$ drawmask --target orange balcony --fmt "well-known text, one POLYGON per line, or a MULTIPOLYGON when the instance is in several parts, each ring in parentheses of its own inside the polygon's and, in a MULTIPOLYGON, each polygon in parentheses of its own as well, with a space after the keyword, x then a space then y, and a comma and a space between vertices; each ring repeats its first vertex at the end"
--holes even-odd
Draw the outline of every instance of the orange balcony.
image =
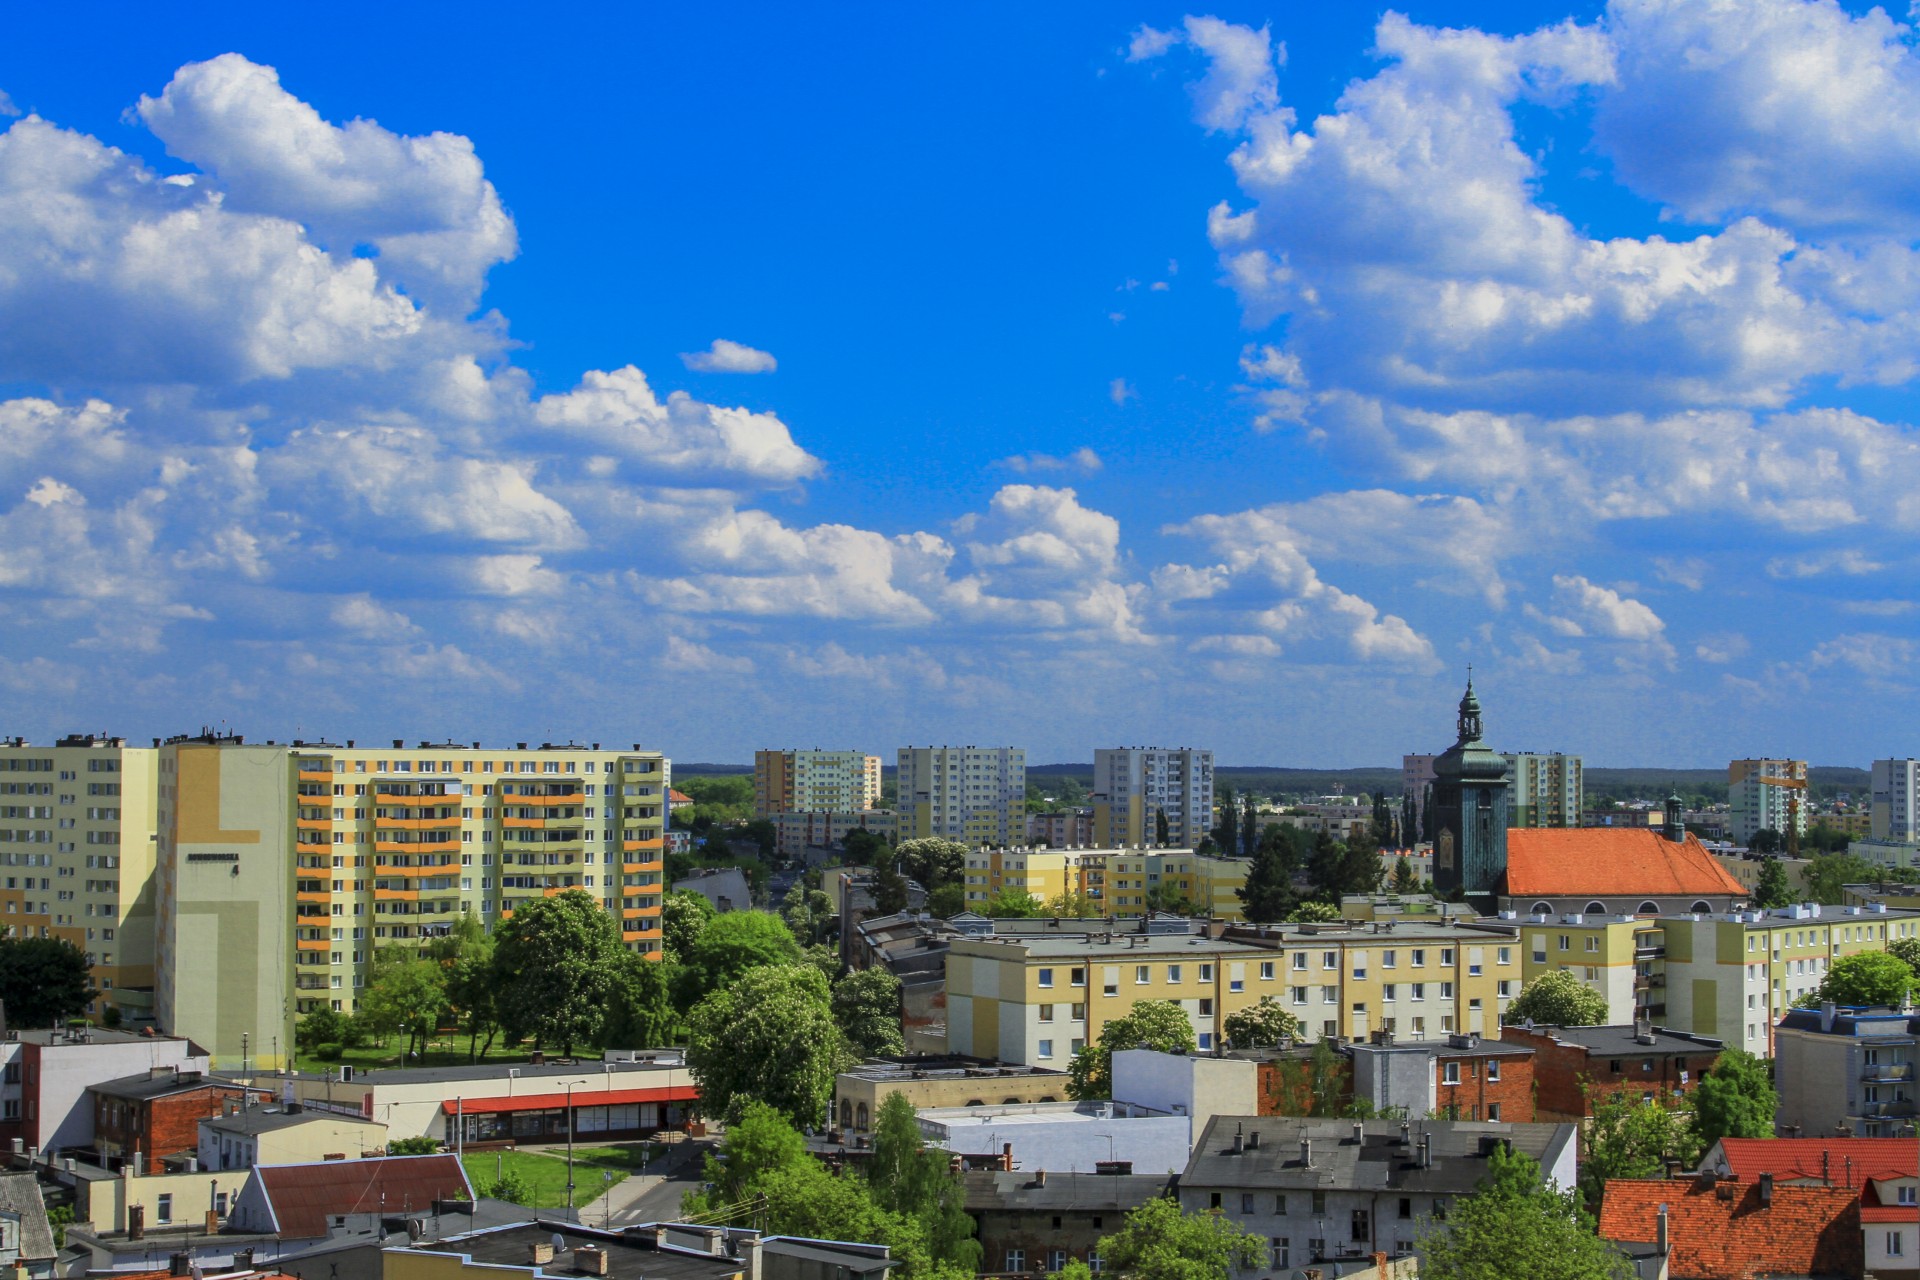
POLYGON ((300 770, 297 775, 298 781, 305 782, 323 782, 331 784, 335 776, 332 771, 306 770, 300 770))
POLYGON ((578 805, 584 803, 584 792, 575 792, 553 795, 516 795, 497 792, 495 797, 502 805, 511 806, 522 805, 543 807, 550 806, 578 805))
POLYGON ((623 860, 622 869, 624 873, 641 873, 662 870, 663 864, 661 860, 656 859, 648 861, 629 861, 623 860))
POLYGON ((503 826, 510 829, 545 829, 548 821, 545 817, 535 818, 505 817, 501 820, 503 826))
POLYGON ((665 841, 663 837, 659 838, 623 841, 623 850, 629 852, 648 850, 656 850, 663 851, 665 847, 665 841))
POLYGON ((305 831, 330 831, 333 824, 332 818, 296 818, 297 829, 305 831))
POLYGON ((430 866, 395 866, 376 862, 372 873, 377 877, 415 877, 452 876, 458 873, 459 868, 454 865, 430 866))
POLYGON ((383 841, 376 838, 374 848, 377 853, 431 853, 445 852, 459 842, 456 841, 416 842, 383 841))
POLYGON ((466 799, 464 793, 444 794, 408 794, 384 792, 376 790, 373 797, 375 805, 390 805, 406 807, 425 807, 460 806, 466 799))
POLYGON ((375 888, 374 895, 376 901, 418 901, 420 894, 419 889, 391 889, 375 888))
POLYGON ((297 902, 318 903, 326 903, 330 901, 332 895, 326 891, 299 891, 296 895, 297 902))
POLYGON ((318 939, 296 939, 296 949, 303 951, 316 951, 325 952, 331 949, 332 943, 327 939, 322 938, 318 939))
POLYGON ((375 822, 376 828, 382 830, 424 830, 457 827, 462 820, 459 810, 455 809, 451 816, 443 817, 410 819, 386 817, 376 817, 375 822))

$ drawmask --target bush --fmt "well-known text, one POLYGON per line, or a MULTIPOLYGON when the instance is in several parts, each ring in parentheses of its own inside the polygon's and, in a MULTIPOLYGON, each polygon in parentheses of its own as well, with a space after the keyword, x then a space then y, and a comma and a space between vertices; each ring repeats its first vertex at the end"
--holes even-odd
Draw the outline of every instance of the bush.
POLYGON ((344 1054, 344 1046, 339 1043, 328 1043, 316 1046, 312 1051, 312 1056, 320 1061, 332 1062, 340 1060, 344 1054))
POLYGON ((530 1206, 535 1196, 525 1181, 516 1173, 509 1171, 485 1188, 482 1194, 487 1197, 517 1204, 530 1206))

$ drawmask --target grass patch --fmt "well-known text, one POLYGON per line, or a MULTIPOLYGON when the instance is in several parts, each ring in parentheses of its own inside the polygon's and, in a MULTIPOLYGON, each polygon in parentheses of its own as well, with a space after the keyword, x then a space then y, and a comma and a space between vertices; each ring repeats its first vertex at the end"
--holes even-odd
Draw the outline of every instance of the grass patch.
MULTIPOLYGON (((295 1065, 298 1070, 323 1075, 331 1068, 347 1065, 360 1069, 412 1067, 440 1067, 469 1065, 471 1061, 464 1038, 431 1041, 426 1056, 405 1059, 404 1043, 397 1038, 388 1044, 377 1043, 345 1049, 338 1059, 323 1060, 304 1050, 297 1051, 295 1065)), ((521 1064, 528 1060, 531 1051, 524 1049, 506 1049, 497 1044, 484 1060, 488 1064, 521 1064)))
MULTIPOLYGON (((564 1158, 504 1150, 466 1153, 462 1161, 477 1192, 484 1195, 503 1174, 518 1179, 528 1194, 517 1202, 538 1210, 566 1207, 567 1164, 564 1158)), ((613 1152, 616 1148, 575 1148, 575 1207, 591 1202, 624 1179, 635 1166, 607 1159, 604 1163, 583 1159, 582 1151, 613 1152), (603 1179, 603 1172, 613 1175, 603 1179)))

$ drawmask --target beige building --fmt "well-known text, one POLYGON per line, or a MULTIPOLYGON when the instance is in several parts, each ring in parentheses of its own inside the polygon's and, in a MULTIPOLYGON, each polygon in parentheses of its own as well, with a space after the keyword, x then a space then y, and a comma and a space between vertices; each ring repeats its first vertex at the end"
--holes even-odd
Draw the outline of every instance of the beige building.
POLYGON ((1252 864, 1249 858, 1203 856, 1186 849, 1143 851, 1117 851, 1108 858, 1106 870, 1107 895, 1114 913, 1135 914, 1150 908, 1149 896, 1157 887, 1164 899, 1173 895, 1190 901, 1202 915, 1221 920, 1244 921, 1244 905, 1237 891, 1244 887, 1252 864))
POLYGON ((310 1110, 297 1103, 247 1108, 229 1107, 227 1114, 199 1122, 198 1159, 201 1170, 244 1170, 260 1165, 298 1164, 386 1155, 388 1136, 387 1125, 330 1112, 310 1110))
POLYGON ((1521 969, 1517 980, 1502 979, 1499 995, 1504 999, 1518 995, 1524 984, 1554 970, 1565 970, 1607 1000, 1606 1025, 1630 1024, 1642 1008, 1658 1003, 1664 981, 1657 962, 1662 936, 1658 919, 1633 916, 1583 913, 1556 916, 1540 915, 1516 919, 1521 934, 1521 969))
POLYGON ((760 750, 755 753, 755 813, 758 818, 793 812, 829 812, 842 813, 879 808, 881 793, 881 759, 858 751, 796 750, 760 750))
POLYGON ((1026 779, 1025 752, 1019 748, 983 748, 969 747, 899 748, 896 784, 900 839, 938 837, 991 847, 1011 847, 1023 838, 1026 779))
POLYGON ((579 888, 618 919, 628 948, 658 957, 668 763, 658 752, 520 744, 512 750, 436 744, 374 748, 307 743, 248 745, 235 736, 169 739, 159 750, 155 1017, 163 1028, 208 1046, 217 1066, 237 1064, 243 1053, 264 1069, 286 1061, 293 1014, 324 1006, 350 1013, 379 946, 416 945, 448 930, 457 915, 474 914, 489 928, 526 901, 579 888))
POLYGON ((1005 891, 1023 892, 1041 903, 1049 903, 1067 893, 1084 897, 1097 904, 1106 904, 1107 862, 1115 851, 1109 849, 981 848, 972 851, 965 857, 964 888, 968 905, 974 910, 1005 891))
POLYGON ((1094 843, 1102 846, 1141 847, 1191 847, 1212 829, 1214 800, 1213 753, 1207 750, 1138 747, 1095 750, 1093 791, 1094 843), (1163 820, 1169 834, 1164 842, 1157 835, 1163 820))
POLYGON ((1458 1031, 1497 1035, 1504 1003, 1498 992, 1503 981, 1515 995, 1521 970, 1517 929, 1502 921, 1295 924, 1261 927, 1156 920, 1115 921, 1112 931, 953 939, 947 954, 948 1052, 1061 1067, 1079 1047, 1098 1038, 1102 1027, 1141 1000, 1177 1000, 1192 1019, 1197 1047, 1205 1051, 1221 1044, 1227 1016, 1271 997, 1300 1020, 1305 1037, 1336 1036, 1364 1039, 1377 1029, 1417 1040, 1458 1031))
POLYGON ((98 1016, 114 1015, 129 1023, 149 1023, 153 1014, 154 960, 153 874, 156 855, 156 749, 127 747, 123 738, 71 734, 44 748, 14 738, 0 743, 0 924, 20 936, 61 937, 87 953, 99 995, 87 1011, 98 1016))
POLYGON ((892 1062, 872 1061, 836 1077, 832 1115, 839 1126, 859 1133, 871 1129, 886 1098, 896 1093, 905 1095, 917 1110, 1057 1102, 1066 1100, 1067 1073, 1059 1070, 962 1058, 939 1058, 892 1062))

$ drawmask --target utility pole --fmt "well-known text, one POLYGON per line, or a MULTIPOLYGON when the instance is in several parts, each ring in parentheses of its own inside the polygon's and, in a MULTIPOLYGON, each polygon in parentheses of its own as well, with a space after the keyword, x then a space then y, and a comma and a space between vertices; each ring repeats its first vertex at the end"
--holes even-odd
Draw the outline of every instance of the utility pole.
POLYGON ((577 1220, 574 1203, 575 1184, 573 1147, 574 1143, 574 1115, 571 1099, 573 1086, 570 1081, 566 1087, 567 1160, 567 1207, 569 1219, 577 1220))

